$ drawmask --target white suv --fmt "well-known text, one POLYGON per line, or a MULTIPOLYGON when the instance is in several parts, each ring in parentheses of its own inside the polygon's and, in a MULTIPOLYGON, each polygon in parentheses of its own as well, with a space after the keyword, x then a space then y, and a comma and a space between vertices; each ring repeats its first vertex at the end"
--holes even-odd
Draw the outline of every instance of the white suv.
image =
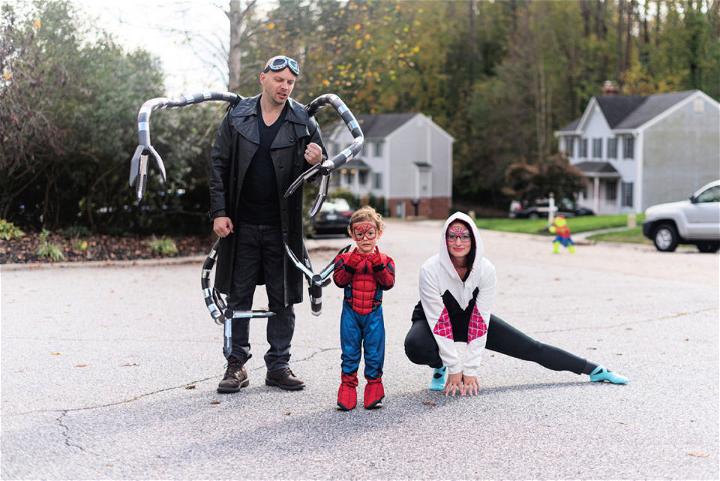
POLYGON ((671 252, 675 250, 678 244, 694 244, 702 252, 716 253, 720 248, 720 179, 702 187, 687 200, 683 201, 656 205, 648 208, 643 226, 643 234, 654 242, 657 249, 664 252, 671 252))

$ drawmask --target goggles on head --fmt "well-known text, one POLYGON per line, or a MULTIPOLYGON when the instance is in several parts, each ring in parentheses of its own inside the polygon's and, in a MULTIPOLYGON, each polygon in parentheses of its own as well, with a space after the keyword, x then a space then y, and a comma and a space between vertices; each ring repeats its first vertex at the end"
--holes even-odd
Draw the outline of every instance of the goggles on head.
POLYGON ((285 56, 279 56, 275 58, 263 69, 263 73, 267 73, 272 70, 272 71, 277 72, 287 68, 296 76, 299 76, 300 72, 299 65, 297 61, 289 57, 285 56))

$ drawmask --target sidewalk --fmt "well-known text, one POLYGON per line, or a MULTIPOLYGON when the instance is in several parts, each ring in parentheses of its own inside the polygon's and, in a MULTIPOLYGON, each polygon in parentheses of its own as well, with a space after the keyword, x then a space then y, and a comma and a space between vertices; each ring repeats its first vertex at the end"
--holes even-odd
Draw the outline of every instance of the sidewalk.
POLYGON ((592 245, 597 242, 587 239, 594 235, 614 232, 618 232, 623 231, 628 229, 628 227, 620 227, 601 229, 590 231, 586 231, 571 235, 576 244, 581 245, 592 245))

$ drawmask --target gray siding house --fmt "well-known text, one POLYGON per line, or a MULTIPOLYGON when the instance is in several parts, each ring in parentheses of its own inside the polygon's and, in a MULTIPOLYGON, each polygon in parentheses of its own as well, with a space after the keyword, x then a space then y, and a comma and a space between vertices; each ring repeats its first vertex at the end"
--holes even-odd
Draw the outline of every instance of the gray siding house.
MULTIPOLYGON (((392 113, 373 115, 357 115, 358 120, 365 136, 365 141, 361 155, 341 167, 332 177, 330 192, 339 188, 347 189, 363 200, 371 195, 384 199, 386 212, 395 217, 422 216, 438 219, 446 218, 451 205, 452 191, 452 145, 455 139, 422 113, 392 113)), ((325 136, 325 143, 330 155, 334 155, 352 142, 352 136, 344 125, 338 125, 325 136)))
POLYGON ((554 133, 559 140, 559 149, 567 154, 571 163, 583 172, 588 181, 586 190, 579 195, 579 204, 602 214, 626 212, 640 212, 654 204, 684 199, 700 187, 720 177, 720 104, 699 90, 644 96, 605 95, 592 98, 582 116, 554 133))

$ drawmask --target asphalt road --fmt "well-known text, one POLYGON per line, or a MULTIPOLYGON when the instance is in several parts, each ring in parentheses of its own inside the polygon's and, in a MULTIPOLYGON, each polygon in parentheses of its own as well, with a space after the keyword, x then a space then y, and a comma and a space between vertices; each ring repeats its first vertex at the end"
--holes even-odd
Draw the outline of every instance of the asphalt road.
MULTIPOLYGON (((298 306, 292 368, 309 386, 302 392, 284 392, 264 386, 265 319, 252 324, 255 357, 249 363, 251 386, 235 395, 218 395, 215 389, 223 371, 222 332, 205 311, 199 282, 200 264, 92 268, 88 267, 1 270, 2 320, 1 389, 1 472, 2 479, 211 479, 252 478, 256 479, 593 478, 718 479, 718 301, 718 256, 691 252, 660 254, 650 248, 608 245, 580 246, 576 254, 552 255, 549 239, 483 231, 487 255, 497 267, 499 293, 494 313, 532 336, 603 364, 630 377, 629 386, 588 383, 586 376, 554 371, 486 351, 479 397, 450 399, 426 390, 431 369, 410 364, 403 353, 403 341, 417 296, 417 271, 422 261, 438 250, 440 222, 390 222, 380 245, 397 261, 397 286, 386 294, 384 306, 387 335, 385 382, 387 396, 383 410, 339 412, 334 408, 340 369, 339 330, 340 290, 326 287, 322 317, 311 317, 308 303, 298 306)), ((314 264, 327 263, 345 239, 315 240, 314 264)), ((264 291, 258 291, 256 307, 265 306, 264 291)))

